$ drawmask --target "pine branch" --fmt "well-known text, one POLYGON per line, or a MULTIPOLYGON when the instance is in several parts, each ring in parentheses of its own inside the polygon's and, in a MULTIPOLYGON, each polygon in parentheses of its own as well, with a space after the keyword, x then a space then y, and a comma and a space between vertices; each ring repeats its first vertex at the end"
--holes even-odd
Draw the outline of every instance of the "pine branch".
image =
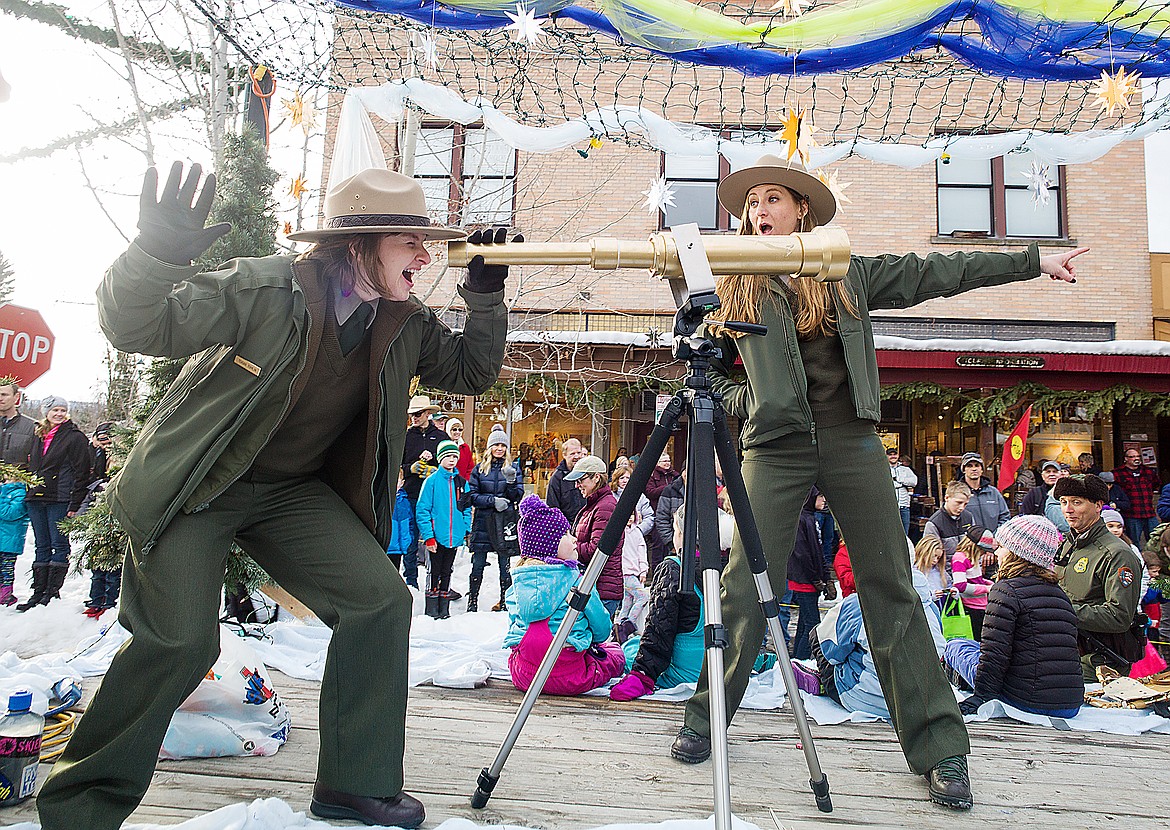
MULTIPOLYGON (((27 0, 0 0, 0 11, 20 19, 28 19, 57 28, 72 37, 115 50, 119 48, 118 36, 115 30, 80 21, 70 15, 64 7, 48 3, 34 2, 27 0)), ((168 47, 164 44, 144 41, 132 36, 126 36, 125 41, 131 57, 138 58, 169 67, 176 64, 200 73, 207 74, 211 73, 211 64, 208 58, 199 52, 168 47)))
MULTIPOLYGON (((39 148, 24 148, 12 154, 0 156, 0 163, 14 163, 28 158, 47 157, 61 149, 84 146, 102 138, 126 134, 140 127, 140 118, 136 115, 117 123, 100 125, 94 128, 67 135, 39 148)), ((171 116, 190 107, 202 106, 202 96, 197 95, 148 108, 145 113, 148 122, 171 116)), ((1 4, 10 0, 0 0, 1 4)))

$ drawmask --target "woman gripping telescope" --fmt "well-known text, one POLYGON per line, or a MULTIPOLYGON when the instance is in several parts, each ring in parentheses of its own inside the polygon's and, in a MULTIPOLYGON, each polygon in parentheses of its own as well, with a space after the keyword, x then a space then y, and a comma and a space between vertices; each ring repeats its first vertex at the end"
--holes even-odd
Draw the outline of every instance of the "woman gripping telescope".
MULTIPOLYGON (((879 386, 870 308, 905 308, 933 298, 1047 275, 1075 283, 1073 259, 1087 248, 1041 257, 1035 244, 1023 252, 852 257, 846 278, 838 283, 750 274, 719 277, 720 319, 767 325, 767 335, 733 333, 712 320, 707 325, 723 356, 712 363, 712 386, 722 397, 726 411, 742 420, 743 477, 756 512, 779 518, 759 525, 774 592, 782 594, 799 508, 814 484, 828 497, 849 547, 874 659, 894 725, 911 770, 926 777, 931 800, 950 808, 970 809, 972 798, 967 761, 969 742, 963 720, 939 664, 918 596, 912 587, 907 545, 882 445, 874 428, 880 417, 879 386), (735 358, 741 357, 747 380, 738 383, 728 377, 735 358)), ((766 154, 753 166, 730 174, 718 185, 719 202, 733 214, 741 216, 740 234, 783 235, 808 231, 831 220, 837 203, 828 187, 798 164, 766 154)), ((742 699, 766 622, 758 610, 750 566, 737 533, 722 581, 723 612, 730 643, 724 654, 729 721, 742 699)), ((684 724, 670 751, 675 758, 692 764, 709 758, 708 678, 705 665, 695 694, 687 704, 684 724)))

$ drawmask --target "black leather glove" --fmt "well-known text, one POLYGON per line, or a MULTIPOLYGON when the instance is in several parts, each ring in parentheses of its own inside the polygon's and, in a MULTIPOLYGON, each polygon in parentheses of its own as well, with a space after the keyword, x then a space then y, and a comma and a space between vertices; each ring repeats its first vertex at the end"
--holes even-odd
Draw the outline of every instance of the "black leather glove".
POLYGON ((199 164, 192 165, 186 180, 182 181, 182 162, 174 162, 161 196, 156 200, 158 173, 152 166, 146 173, 140 200, 139 235, 135 242, 148 254, 164 262, 176 265, 188 265, 231 229, 231 223, 221 223, 208 228, 204 227, 215 193, 215 177, 212 173, 207 176, 198 200, 192 203, 202 171, 199 164))
POLYGON ((836 584, 831 580, 825 582, 822 592, 825 599, 831 601, 837 599, 837 593, 836 584))
MULTIPOLYGON (((502 291, 508 274, 508 265, 486 265, 483 255, 476 255, 469 262, 467 266, 468 273, 465 282, 466 288, 475 293, 491 293, 502 291)), ((507 229, 498 228, 493 230, 474 231, 468 238, 468 244, 501 244, 506 241, 507 229)), ((520 244, 525 239, 518 233, 511 241, 520 244)))

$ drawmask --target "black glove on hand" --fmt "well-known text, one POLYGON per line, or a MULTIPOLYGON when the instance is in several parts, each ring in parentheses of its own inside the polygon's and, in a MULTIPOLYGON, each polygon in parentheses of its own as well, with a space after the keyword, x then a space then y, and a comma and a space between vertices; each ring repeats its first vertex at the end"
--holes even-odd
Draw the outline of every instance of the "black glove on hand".
POLYGON ((135 242, 148 254, 164 262, 176 265, 188 265, 231 229, 231 223, 222 223, 208 228, 204 227, 215 193, 215 175, 209 174, 197 201, 191 204, 202 172, 200 164, 193 164, 187 177, 180 186, 182 175, 182 162, 174 162, 161 197, 156 200, 158 174, 154 167, 147 170, 140 199, 139 235, 135 242))
POLYGON ((831 601, 837 599, 837 592, 836 585, 832 580, 825 582, 822 592, 825 599, 831 601))
POLYGON ((979 708, 986 701, 976 695, 972 695, 959 703, 959 708, 962 715, 972 715, 977 714, 979 708))
MULTIPOLYGON (((475 293, 491 293, 502 291, 508 274, 508 265, 486 265, 482 255, 475 255, 467 265, 468 274, 465 283, 467 289, 475 293)), ((506 241, 507 229, 499 228, 493 230, 475 231, 469 237, 466 243, 480 245, 501 244, 506 241)), ((523 236, 518 234, 512 238, 512 243, 524 242, 523 236)))

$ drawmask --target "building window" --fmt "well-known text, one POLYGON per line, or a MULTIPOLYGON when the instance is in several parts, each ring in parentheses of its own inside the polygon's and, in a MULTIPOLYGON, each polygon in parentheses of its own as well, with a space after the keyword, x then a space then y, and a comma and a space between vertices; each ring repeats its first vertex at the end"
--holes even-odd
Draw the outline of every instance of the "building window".
POLYGON ((515 189, 516 151, 485 128, 456 126, 422 126, 417 135, 414 163, 414 174, 426 194, 428 209, 437 221, 454 224, 512 224, 515 189))
POLYGON ((663 228, 694 222, 703 230, 719 230, 727 227, 720 228, 719 217, 725 212, 719 209, 716 193, 721 167, 720 155, 686 156, 665 154, 663 173, 674 196, 674 205, 666 207, 661 220, 663 228))
POLYGON ((937 180, 938 228, 939 235, 982 237, 1042 237, 1059 238, 1065 235, 1064 166, 1050 167, 1049 201, 1047 205, 1034 201, 1027 176, 1036 157, 1031 152, 1019 152, 991 159, 975 160, 954 158, 936 163, 937 180))

